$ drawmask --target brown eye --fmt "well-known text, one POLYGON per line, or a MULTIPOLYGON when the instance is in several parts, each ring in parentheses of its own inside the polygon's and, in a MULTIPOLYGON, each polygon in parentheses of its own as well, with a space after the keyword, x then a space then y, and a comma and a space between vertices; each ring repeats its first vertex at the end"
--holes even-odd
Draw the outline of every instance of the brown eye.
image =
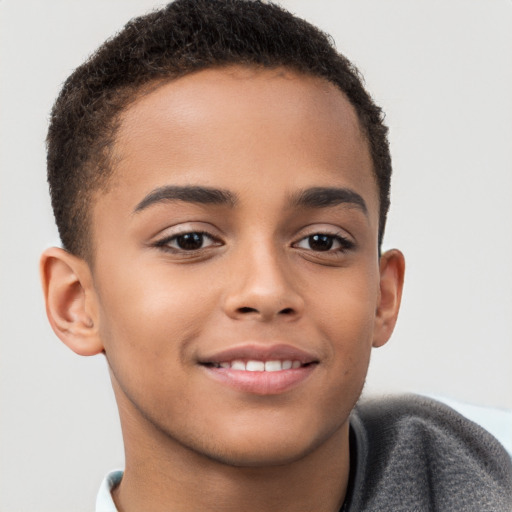
POLYGON ((294 245, 294 246, 301 249, 305 249, 316 252, 329 252, 333 253, 338 252, 343 252, 354 248, 355 244, 350 240, 339 235, 333 235, 325 233, 316 233, 303 238, 294 245))
POLYGON ((173 252, 189 252, 198 251, 214 245, 222 245, 222 243, 207 233, 203 232, 194 232, 186 232, 168 237, 156 242, 155 246, 173 252))
POLYGON ((203 248, 204 239, 204 235, 201 233, 187 233, 182 235, 175 237, 175 245, 180 249, 189 251, 192 250, 197 250, 203 248))
POLYGON ((333 247, 334 241, 334 237, 328 235, 322 234, 316 234, 311 236, 307 237, 309 248, 315 251, 325 251, 329 250, 333 247))

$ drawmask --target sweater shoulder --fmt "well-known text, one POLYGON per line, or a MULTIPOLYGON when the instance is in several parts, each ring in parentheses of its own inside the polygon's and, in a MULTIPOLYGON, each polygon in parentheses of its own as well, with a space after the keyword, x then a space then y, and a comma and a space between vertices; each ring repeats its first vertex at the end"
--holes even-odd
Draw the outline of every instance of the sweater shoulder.
POLYGON ((349 510, 391 510, 396 511, 437 509, 447 511, 508 511, 512 510, 512 465, 507 453, 493 436, 449 407, 428 398, 411 395, 381 399, 362 400, 352 415, 351 424, 357 449, 357 465, 354 502, 360 501, 358 507, 349 510))

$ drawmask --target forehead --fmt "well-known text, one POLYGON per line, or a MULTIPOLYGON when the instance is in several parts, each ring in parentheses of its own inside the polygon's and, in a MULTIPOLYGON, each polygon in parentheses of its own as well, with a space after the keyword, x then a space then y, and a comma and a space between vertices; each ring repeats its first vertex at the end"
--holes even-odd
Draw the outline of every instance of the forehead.
POLYGON ((116 138, 114 175, 111 188, 114 194, 122 192, 126 201, 134 205, 153 188, 170 184, 187 185, 196 183, 207 186, 239 186, 248 197, 262 190, 250 183, 265 183, 267 191, 283 190, 291 187, 328 186, 335 180, 342 187, 344 179, 353 188, 365 188, 371 192, 366 202, 378 202, 377 189, 367 142, 361 131, 355 110, 340 90, 328 81, 281 68, 268 69, 234 66, 225 68, 204 70, 157 86, 141 96, 122 113, 116 138))
POLYGON ((188 74, 177 79, 151 84, 140 92, 137 99, 122 114, 118 137, 122 140, 131 135, 138 136, 147 128, 137 123, 143 117, 152 117, 154 121, 160 119, 166 122, 171 113, 176 129, 184 129, 193 121, 196 115, 200 115, 202 121, 214 119, 219 123, 226 119, 229 123, 235 117, 242 118, 242 114, 250 113, 250 122, 256 117, 262 120, 277 111, 284 123, 295 114, 307 115, 318 118, 324 124, 331 123, 333 128, 342 126, 349 131, 359 132, 359 123, 354 109, 342 91, 335 85, 322 78, 303 74, 284 68, 258 68, 250 66, 229 66, 220 68, 211 68, 188 74), (267 107, 257 117, 257 111, 262 99, 267 107))
MULTIPOLYGON (((141 95, 121 116, 120 128, 117 134, 117 149, 121 151, 121 156, 132 156, 138 148, 132 143, 139 141, 147 144, 156 132, 167 132, 179 143, 185 137, 192 139, 202 136, 204 143, 212 133, 208 133, 208 128, 219 127, 228 128, 233 141, 243 139, 242 126, 248 136, 266 123, 271 123, 276 128, 289 128, 290 122, 296 122, 296 129, 304 129, 302 122, 307 118, 309 132, 317 131, 327 138, 324 142, 342 146, 346 139, 364 139, 355 110, 340 89, 325 79, 301 74, 282 68, 271 69, 235 66, 203 70, 149 89, 148 93, 141 95)), ((311 135, 303 133, 304 137, 311 135)))

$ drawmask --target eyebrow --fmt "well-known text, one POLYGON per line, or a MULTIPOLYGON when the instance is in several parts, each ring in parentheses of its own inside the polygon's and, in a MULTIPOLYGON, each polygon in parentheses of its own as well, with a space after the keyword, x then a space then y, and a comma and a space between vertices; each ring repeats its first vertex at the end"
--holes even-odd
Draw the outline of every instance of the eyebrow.
POLYGON ((234 206, 236 202, 236 197, 230 192, 226 190, 200 186, 163 186, 152 191, 141 200, 134 209, 134 213, 139 212, 155 204, 173 201, 182 201, 194 203, 205 204, 226 205, 230 207, 234 206))
POLYGON ((314 187, 303 190, 298 193, 293 195, 292 199, 292 203, 296 206, 311 208, 324 208, 344 204, 358 208, 367 215, 368 211, 365 201, 357 192, 347 188, 325 187, 314 187))

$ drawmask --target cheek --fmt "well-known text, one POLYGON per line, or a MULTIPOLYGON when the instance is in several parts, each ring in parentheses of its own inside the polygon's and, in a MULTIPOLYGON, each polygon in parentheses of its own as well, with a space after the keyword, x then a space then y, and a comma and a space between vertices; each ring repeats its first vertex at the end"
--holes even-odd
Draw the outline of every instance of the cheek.
POLYGON ((175 417, 177 411, 187 410, 187 402, 193 399, 185 385, 193 374, 189 348, 202 330, 209 317, 209 305, 215 302, 200 289, 196 294, 194 282, 183 283, 174 278, 165 269, 153 270, 134 270, 132 279, 121 279, 121 273, 112 273, 101 296, 101 333, 108 362, 118 387, 117 400, 123 400, 126 396, 130 402, 142 407, 153 421, 167 421, 167 416, 175 417))
POLYGON ((191 278, 172 274, 163 266, 135 267, 125 271, 120 266, 116 269, 110 272, 107 279, 102 279, 101 283, 108 283, 100 291, 100 322, 101 334, 109 360, 123 358, 118 366, 140 367, 142 362, 149 364, 157 364, 165 358, 171 361, 180 360, 189 340, 193 339, 208 319, 210 306, 216 302, 206 294, 204 286, 198 286, 199 277, 191 282, 191 278))
POLYGON ((318 302, 318 324, 322 335, 328 342, 331 364, 338 366, 341 372, 366 372, 373 339, 375 318, 378 296, 378 283, 371 267, 364 272, 347 274, 329 287, 329 291, 323 294, 323 300, 318 302))

